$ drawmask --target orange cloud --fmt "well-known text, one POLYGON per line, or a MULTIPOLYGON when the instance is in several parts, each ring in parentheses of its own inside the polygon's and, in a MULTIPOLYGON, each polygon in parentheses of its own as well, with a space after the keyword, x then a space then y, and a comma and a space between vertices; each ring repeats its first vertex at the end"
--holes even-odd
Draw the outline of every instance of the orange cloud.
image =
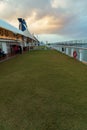
POLYGON ((52 16, 46 16, 41 19, 36 20, 36 15, 37 15, 34 11, 33 14, 29 19, 26 20, 30 22, 27 23, 29 24, 31 29, 32 29, 32 32, 39 34, 50 33, 54 32, 56 29, 60 29, 63 25, 63 21, 60 17, 60 19, 56 19, 52 16))
POLYGON ((4 11, 5 7, 6 7, 6 3, 2 3, 1 1, 0 6, 0 12, 4 11))

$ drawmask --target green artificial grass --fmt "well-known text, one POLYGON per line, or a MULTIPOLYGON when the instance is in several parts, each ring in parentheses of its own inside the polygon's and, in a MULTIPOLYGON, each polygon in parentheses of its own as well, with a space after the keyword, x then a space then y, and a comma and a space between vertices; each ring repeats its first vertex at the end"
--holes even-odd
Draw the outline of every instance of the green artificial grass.
POLYGON ((2 63, 0 63, 0 130, 86 130, 87 128, 87 65, 83 64, 80 62, 76 60, 58 52, 53 50, 41 50, 37 51, 32 51, 23 55, 20 55, 14 58, 2 63))

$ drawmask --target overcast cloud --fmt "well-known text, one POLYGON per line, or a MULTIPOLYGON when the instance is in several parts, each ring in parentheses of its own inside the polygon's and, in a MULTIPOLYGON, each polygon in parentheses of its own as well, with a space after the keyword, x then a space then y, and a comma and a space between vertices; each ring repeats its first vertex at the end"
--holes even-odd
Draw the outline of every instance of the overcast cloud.
POLYGON ((86 38, 87 36, 87 0, 48 0, 0 0, 0 18, 9 22, 12 24, 17 27, 18 25, 18 23, 17 18, 20 17, 24 18, 27 22, 28 26, 32 33, 39 34, 50 34, 54 36, 55 34, 56 36, 58 35, 65 38, 66 37, 74 39, 82 38, 86 38))

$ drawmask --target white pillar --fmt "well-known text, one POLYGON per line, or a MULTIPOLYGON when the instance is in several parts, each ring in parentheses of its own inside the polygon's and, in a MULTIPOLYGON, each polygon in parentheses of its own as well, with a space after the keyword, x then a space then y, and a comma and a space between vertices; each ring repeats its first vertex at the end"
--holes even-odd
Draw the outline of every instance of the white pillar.
POLYGON ((6 55, 8 53, 7 46, 8 45, 4 42, 2 42, 2 49, 6 55))
POLYGON ((74 48, 71 48, 71 57, 73 57, 74 48))
POLYGON ((82 52, 84 50, 79 49, 79 59, 81 62, 83 57, 82 52))
POLYGON ((62 52, 62 46, 60 46, 59 51, 62 52))
POLYGON ((66 55, 69 55, 69 48, 66 48, 66 55))

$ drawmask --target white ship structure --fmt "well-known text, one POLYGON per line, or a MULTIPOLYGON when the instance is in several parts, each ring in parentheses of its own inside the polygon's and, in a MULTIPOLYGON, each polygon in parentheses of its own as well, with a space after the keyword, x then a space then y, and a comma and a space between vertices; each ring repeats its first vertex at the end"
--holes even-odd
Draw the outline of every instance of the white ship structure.
POLYGON ((0 19, 0 58, 4 57, 5 56, 10 56, 14 55, 18 53, 23 53, 24 51, 28 51, 31 47, 31 49, 35 46, 39 45, 39 43, 38 39, 29 32, 27 25, 25 20, 21 18, 18 18, 19 22, 19 29, 18 29, 15 27, 11 25, 3 20, 0 19))

